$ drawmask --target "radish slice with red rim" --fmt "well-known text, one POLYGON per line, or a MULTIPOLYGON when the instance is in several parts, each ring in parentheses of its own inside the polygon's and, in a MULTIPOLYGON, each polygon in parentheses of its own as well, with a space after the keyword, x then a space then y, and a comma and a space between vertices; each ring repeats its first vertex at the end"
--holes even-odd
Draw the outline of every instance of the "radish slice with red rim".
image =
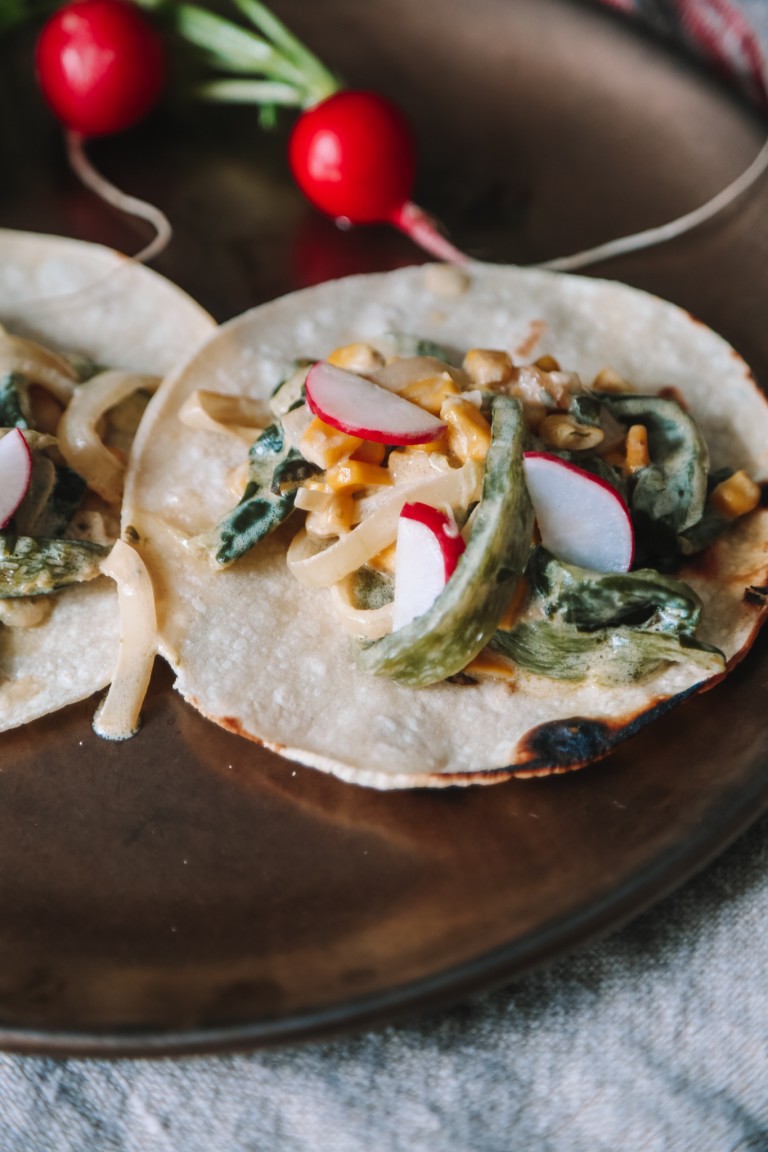
POLYGON ((557 558, 564 562, 601 572, 627 572, 631 567, 634 555, 635 534, 629 510, 620 494, 601 478, 553 454, 542 452, 526 452, 524 456, 526 480, 543 546, 557 558))
POLYGON ((325 423, 343 432, 366 440, 394 445, 424 444, 435 439, 446 429, 444 423, 417 405, 362 377, 321 360, 311 368, 306 379, 306 396, 309 409, 325 423))
POLYGON ((404 505, 399 518, 395 562, 395 591, 393 611, 393 631, 403 627, 429 609, 450 578, 465 547, 454 518, 451 514, 420 502, 415 502, 404 505))
POLYGON ((0 529, 5 529, 21 503, 29 487, 32 471, 32 459, 30 450, 22 433, 17 427, 0 439, 0 529))

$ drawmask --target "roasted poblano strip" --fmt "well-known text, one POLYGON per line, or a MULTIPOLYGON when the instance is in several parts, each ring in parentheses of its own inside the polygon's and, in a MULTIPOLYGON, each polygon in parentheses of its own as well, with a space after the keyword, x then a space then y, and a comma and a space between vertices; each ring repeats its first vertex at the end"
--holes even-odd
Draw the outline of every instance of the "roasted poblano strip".
POLYGON ((699 642, 687 635, 676 636, 665 633, 620 627, 588 632, 580 631, 576 626, 548 620, 520 622, 509 632, 497 632, 491 644, 492 649, 511 659, 516 664, 536 674, 557 680, 579 681, 588 677, 602 684, 623 683, 642 680, 665 664, 692 663, 701 668, 702 680, 725 670, 725 659, 718 650, 699 642))
POLYGON ((77 472, 65 465, 56 464, 54 468, 53 482, 44 505, 38 512, 29 528, 22 528, 21 523, 17 523, 18 530, 37 537, 60 537, 64 535, 78 509, 87 489, 86 481, 77 472))
POLYGON ((430 609, 409 624, 359 650, 357 663, 364 671, 390 677, 403 684, 415 687, 431 685, 459 672, 482 649, 494 633, 528 559, 533 525, 533 514, 523 474, 524 421, 519 401, 501 394, 493 399, 492 434, 486 464, 483 492, 467 546, 451 578, 430 609))
POLYGON ((307 470, 318 471, 313 465, 308 464, 298 452, 287 446, 281 425, 275 423, 264 430, 249 451, 249 476, 243 496, 237 506, 213 529, 198 540, 212 553, 218 565, 225 567, 241 557, 257 543, 286 520, 293 510, 297 485, 308 475, 307 470), (274 491, 273 482, 278 475, 278 492, 274 491), (281 473, 285 481, 285 487, 279 484, 281 473))
POLYGON ((672 559, 680 550, 677 537, 699 522, 704 511, 707 492, 708 451, 706 443, 695 421, 673 400, 656 396, 599 393, 599 398, 611 415, 623 425, 643 424, 647 429, 650 463, 635 475, 630 492, 630 506, 637 532, 638 550, 643 561, 672 559))
POLYGON ((571 625, 584 632, 592 632, 607 628, 630 627, 676 635, 693 635, 701 617, 701 601, 693 589, 683 582, 650 569, 641 569, 626 573, 598 573, 560 562, 543 548, 537 548, 531 558, 526 573, 532 595, 536 596, 536 606, 549 618, 571 625))
POLYGON ((430 357, 441 361, 453 367, 459 367, 463 359, 463 353, 457 349, 449 347, 435 341, 407 333, 393 333, 386 335, 381 341, 382 351, 388 352, 399 357, 430 357))
POLYGON ((7 428, 17 427, 23 429, 30 428, 31 416, 27 378, 16 372, 8 372, 0 375, 0 427, 7 428))
POLYGON ((526 570, 531 602, 524 617, 510 631, 497 631, 490 646, 531 672, 554 679, 581 680, 589 677, 600 683, 638 681, 666 663, 693 662, 701 666, 703 675, 712 675, 724 668, 723 655, 693 638, 701 615, 701 603, 696 593, 685 583, 646 568, 627 573, 598 573, 560 562, 543 548, 534 550, 526 570))
MULTIPOLYGON (((678 536, 678 545, 683 555, 692 555, 706 548, 733 524, 733 518, 725 515, 707 500, 701 519, 689 529, 678 536)), ((734 474, 734 469, 726 467, 709 474, 707 481, 707 490, 708 496, 721 483, 734 474)))
POLYGON ((571 398, 568 411, 579 424, 601 427, 601 401, 595 394, 582 392, 574 394, 571 398))
POLYGON ((369 610, 379 608, 391 602, 394 597, 394 581, 392 576, 378 571, 370 567, 364 566, 350 576, 350 586, 351 600, 357 608, 369 610))
POLYGON ((87 541, 52 539, 39 539, 2 532, 0 536, 0 598, 12 598, 48 594, 69 585, 92 580, 100 575, 100 562, 110 549, 87 541))

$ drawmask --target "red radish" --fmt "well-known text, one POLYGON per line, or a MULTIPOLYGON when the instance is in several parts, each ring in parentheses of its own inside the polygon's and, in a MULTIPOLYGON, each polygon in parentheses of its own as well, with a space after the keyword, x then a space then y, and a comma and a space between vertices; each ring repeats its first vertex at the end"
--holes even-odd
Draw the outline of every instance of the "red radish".
POLYGON ((160 37, 136 5, 128 0, 73 0, 59 9, 45 24, 36 45, 36 68, 39 85, 49 106, 66 128, 65 139, 70 165, 83 184, 111 205, 153 225, 157 236, 133 258, 138 261, 148 261, 164 249, 172 235, 171 225, 160 209, 116 188, 92 166, 85 153, 84 142, 88 137, 116 133, 135 125, 153 108, 161 93, 166 77, 165 51, 160 37))
POLYGON ((5 529, 21 503, 28 489, 32 472, 32 457, 26 441, 19 429, 13 429, 0 439, 0 529, 5 529))
POLYGON ((444 587, 455 569, 465 546, 452 515, 423 503, 415 502, 405 504, 399 516, 395 560, 395 592, 393 610, 393 631, 403 627, 428 610, 444 587))
POLYGON ((526 480, 543 546, 561 561, 602 572, 627 572, 631 567, 634 555, 634 531, 629 511, 622 497, 607 483, 595 475, 552 454, 541 452, 526 452, 524 459, 526 480))
POLYGON ((416 156, 413 136, 405 117, 396 106, 373 92, 346 89, 334 94, 303 113, 296 122, 289 141, 289 160, 293 174, 300 188, 313 204, 328 215, 355 224, 390 222, 397 211, 410 198, 415 180, 416 156))
POLYGON ((393 445, 404 445, 425 443, 437 439, 446 426, 435 416, 407 400, 361 376, 321 360, 311 367, 306 379, 306 398, 309 409, 325 423, 347 434, 368 440, 393 445))
MULTIPOLYGON (((416 154, 414 139, 405 116, 394 104, 374 92, 338 89, 338 81, 266 8, 254 2, 243 9, 257 30, 252 32, 196 5, 184 5, 184 16, 175 27, 176 34, 204 51, 215 51, 217 68, 234 73, 235 80, 217 78, 199 89, 206 99, 254 101, 272 107, 279 104, 302 107, 289 142, 289 162, 298 186, 315 206, 338 221, 354 224, 391 223, 438 260, 463 263, 468 258, 441 235, 432 220, 410 198, 415 178, 416 154), (252 53, 253 69, 259 80, 243 80, 243 52, 246 59, 252 53)), ((115 206, 151 221, 163 234, 148 251, 154 256, 170 239, 170 229, 156 208, 124 196, 93 172, 82 153, 82 138, 116 133, 137 123, 158 101, 167 73, 163 45, 152 25, 132 0, 71 0, 48 20, 39 38, 36 53, 38 80, 46 101, 69 132, 70 163, 85 184, 115 206)), ((150 259, 145 250, 137 259, 150 259)))
POLYGON ((103 135, 121 131, 134 125, 145 116, 156 103, 164 84, 166 71, 163 45, 158 34, 135 4, 125 0, 75 0, 57 11, 46 23, 37 42, 36 63, 38 80, 46 101, 60 121, 68 128, 85 136, 103 135))
POLYGON ((302 113, 294 126, 289 143, 289 163, 297 184, 309 201, 323 212, 339 221, 354 224, 389 223, 402 230, 427 251, 442 261, 463 262, 467 258, 439 234, 431 220, 411 200, 416 171, 416 151, 412 132, 402 112, 388 100, 373 92, 362 90, 343 90, 333 94, 302 113))

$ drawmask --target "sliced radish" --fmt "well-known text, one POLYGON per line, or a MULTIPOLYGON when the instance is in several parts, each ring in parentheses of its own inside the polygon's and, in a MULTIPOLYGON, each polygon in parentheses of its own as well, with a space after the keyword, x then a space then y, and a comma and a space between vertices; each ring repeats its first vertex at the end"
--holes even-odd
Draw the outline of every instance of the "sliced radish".
POLYGON ((552 454, 541 452, 527 452, 524 457, 526 480, 543 546, 561 561, 602 572, 626 572, 631 568, 634 554, 634 531, 629 511, 622 497, 608 484, 595 475, 552 454))
POLYGON ((446 426, 429 412, 365 378, 320 360, 311 368, 306 379, 306 396, 309 409, 324 422, 348 434, 368 440, 395 445, 420 444, 436 439, 446 426))
POLYGON ((32 472, 32 457, 26 441, 19 429, 15 428, 0 439, 0 530, 6 527, 21 503, 28 489, 32 472))
POLYGON ((405 504, 399 516, 395 560, 395 592, 393 610, 393 631, 403 627, 430 608, 454 571, 465 546, 452 515, 421 502, 405 504))

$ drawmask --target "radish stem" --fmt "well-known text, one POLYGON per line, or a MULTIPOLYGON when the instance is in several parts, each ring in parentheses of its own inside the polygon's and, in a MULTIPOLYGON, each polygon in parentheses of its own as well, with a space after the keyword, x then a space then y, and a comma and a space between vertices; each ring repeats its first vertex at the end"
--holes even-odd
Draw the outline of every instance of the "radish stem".
POLYGON ((663 225, 628 235, 570 255, 539 263, 535 267, 555 271, 570 271, 632 252, 641 250, 667 242, 690 231, 719 214, 751 187, 768 168, 768 141, 766 141, 753 161, 740 175, 717 194, 701 206, 663 225))
POLYGON ((86 155, 83 136, 79 133, 69 130, 65 134, 66 149, 70 165, 83 184, 108 204, 120 211, 147 222, 155 229, 156 237, 132 258, 139 263, 147 263, 163 251, 172 238, 172 227, 167 217, 159 208, 139 198, 124 193, 96 170, 86 155))
POLYGON ((391 223, 405 234, 417 245, 440 261, 457 264, 467 263, 469 258, 440 233, 433 219, 415 204, 409 201, 405 203, 393 214, 391 223))

